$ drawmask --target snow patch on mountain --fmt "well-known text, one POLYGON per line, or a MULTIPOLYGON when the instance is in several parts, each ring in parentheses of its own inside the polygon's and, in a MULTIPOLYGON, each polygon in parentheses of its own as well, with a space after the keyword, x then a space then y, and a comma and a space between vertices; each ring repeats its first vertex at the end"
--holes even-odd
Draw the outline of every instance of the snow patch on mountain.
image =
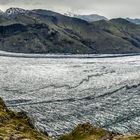
POLYGON ((3 15, 4 13, 1 9, 0 11, 0 15, 3 15))
POLYGON ((82 15, 80 15, 69 12, 64 13, 65 16, 73 17, 81 19, 86 21, 91 22, 102 20, 108 20, 106 17, 98 15, 98 14, 82 15))
POLYGON ((73 17, 74 17, 77 15, 71 12, 67 12, 63 14, 66 16, 73 17))
POLYGON ((135 19, 131 18, 126 18, 127 20, 135 24, 140 24, 140 19, 136 18, 135 19))
POLYGON ((27 12, 27 10, 20 8, 10 8, 6 10, 5 13, 6 16, 13 16, 19 14, 23 14, 27 12))

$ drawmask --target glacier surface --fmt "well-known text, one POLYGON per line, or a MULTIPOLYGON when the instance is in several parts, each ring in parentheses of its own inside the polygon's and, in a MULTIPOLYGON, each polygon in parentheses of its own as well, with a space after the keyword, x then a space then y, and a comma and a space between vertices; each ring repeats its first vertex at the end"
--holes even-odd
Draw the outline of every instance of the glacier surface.
POLYGON ((124 133, 136 133, 140 131, 140 55, 134 56, 114 57, 96 58, 48 58, 33 58, 11 57, 0 56, 0 95, 5 101, 8 107, 14 110, 19 111, 23 110, 29 113, 34 119, 35 125, 41 129, 43 129, 51 135, 56 136, 68 132, 79 123, 89 122, 96 126, 104 128, 108 130, 124 133))

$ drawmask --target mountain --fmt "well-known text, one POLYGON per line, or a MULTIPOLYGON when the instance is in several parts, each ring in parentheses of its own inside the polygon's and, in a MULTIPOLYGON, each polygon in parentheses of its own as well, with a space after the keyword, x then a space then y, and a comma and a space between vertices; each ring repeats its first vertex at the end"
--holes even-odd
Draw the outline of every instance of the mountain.
POLYGON ((18 14, 23 14, 27 12, 25 9, 19 8, 10 8, 6 10, 5 13, 6 16, 14 16, 18 14))
POLYGON ((77 15, 71 12, 67 12, 63 14, 66 16, 73 17, 77 15))
POLYGON ((91 14, 93 15, 77 15, 74 17, 79 18, 85 20, 89 22, 92 22, 102 20, 108 20, 106 17, 95 14, 91 14))
POLYGON ((134 19, 128 18, 126 19, 131 22, 136 24, 140 24, 140 19, 136 19, 138 18, 134 19))
POLYGON ((74 17, 70 17, 51 11, 39 9, 31 10, 23 11, 25 10, 19 10, 11 9, 10 15, 6 16, 0 16, 0 50, 12 52, 29 53, 54 53, 77 54, 97 54, 101 53, 103 54, 132 53, 140 53, 140 26, 132 23, 124 19, 113 19, 108 21, 106 20, 102 20, 94 22, 88 22, 74 17))
POLYGON ((63 14, 70 17, 73 17, 81 19, 86 21, 91 22, 102 20, 108 20, 106 17, 95 14, 87 15, 81 15, 73 14, 70 12, 66 12, 68 13, 63 14))
POLYGON ((0 11, 0 15, 3 15, 4 13, 1 9, 0 11))

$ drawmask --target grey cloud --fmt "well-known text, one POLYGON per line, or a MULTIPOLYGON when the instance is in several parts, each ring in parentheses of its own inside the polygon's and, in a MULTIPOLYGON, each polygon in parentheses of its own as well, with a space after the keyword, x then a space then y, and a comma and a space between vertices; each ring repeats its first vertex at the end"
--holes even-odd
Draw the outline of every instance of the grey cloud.
POLYGON ((7 4, 11 1, 9 0, 0 0, 0 4, 3 5, 7 4))

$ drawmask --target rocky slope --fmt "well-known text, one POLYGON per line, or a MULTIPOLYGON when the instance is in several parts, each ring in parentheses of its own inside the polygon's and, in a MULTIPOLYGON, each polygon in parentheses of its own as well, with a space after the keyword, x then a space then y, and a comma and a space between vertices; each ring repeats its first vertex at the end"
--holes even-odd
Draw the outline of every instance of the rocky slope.
POLYGON ((58 53, 81 54, 87 54, 112 53, 116 54, 117 53, 140 53, 140 26, 133 24, 126 20, 122 19, 116 19, 108 21, 103 20, 91 23, 85 21, 77 18, 68 17, 54 12, 40 9, 28 11, 24 11, 23 9, 16 9, 12 8, 7 10, 7 14, 0 15, 0 50, 8 51, 12 52, 33 53, 58 53))

